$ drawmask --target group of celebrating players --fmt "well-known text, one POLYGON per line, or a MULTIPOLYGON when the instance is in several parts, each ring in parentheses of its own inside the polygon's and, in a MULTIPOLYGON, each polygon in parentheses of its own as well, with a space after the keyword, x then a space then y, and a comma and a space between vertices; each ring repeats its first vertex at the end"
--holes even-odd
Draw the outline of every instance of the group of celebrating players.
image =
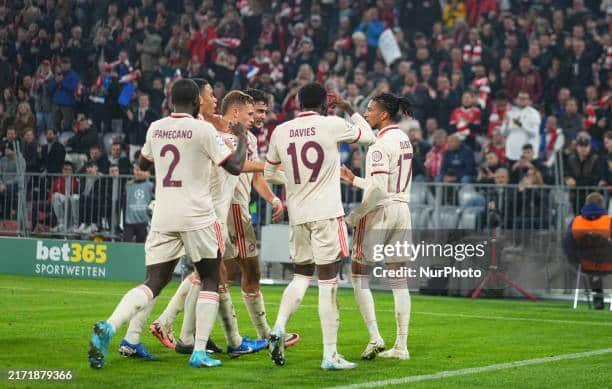
MULTIPOLYGON (((122 325, 129 322, 127 332, 118 349, 121 355, 154 360, 139 340, 159 293, 169 282, 180 258, 185 255, 193 261, 195 271, 184 279, 162 314, 149 327, 152 334, 164 345, 182 354, 190 354, 189 365, 193 367, 212 367, 222 365, 212 354, 222 351, 209 337, 218 314, 222 324, 230 357, 257 352, 267 347, 274 364, 285 365, 285 349, 299 342, 299 335, 285 331, 289 318, 298 309, 316 270, 319 290, 318 306, 323 338, 323 357, 321 368, 325 370, 353 369, 357 366, 339 354, 336 347, 340 316, 336 298, 340 260, 349 255, 346 223, 354 229, 352 249, 352 278, 355 297, 371 339, 361 356, 364 360, 376 357, 408 359, 407 341, 411 302, 406 279, 401 277, 389 279, 395 302, 396 338, 394 346, 387 350, 378 329, 373 297, 369 287, 371 245, 410 239, 410 216, 408 205, 412 165, 412 145, 396 124, 397 116, 410 114, 408 101, 385 92, 372 98, 363 117, 336 94, 329 95, 319 83, 303 85, 298 94, 301 111, 295 118, 277 126, 272 134, 265 163, 257 159, 257 140, 249 129, 263 126, 268 108, 268 97, 259 90, 231 91, 224 97, 216 114, 217 103, 210 84, 200 79, 180 79, 174 83, 171 93, 173 114, 151 124, 139 160, 140 169, 149 170, 154 164, 156 173, 155 203, 150 230, 145 245, 146 281, 125 294, 109 318, 95 323, 88 353, 89 364, 95 368, 103 368, 111 339, 122 325), (257 242, 248 209, 251 187, 273 207, 273 221, 282 220, 285 207, 270 188, 269 183, 286 185, 290 231, 290 255, 294 265, 294 276, 284 291, 274 327, 269 326, 260 285, 260 271, 257 242), (242 274, 241 285, 243 299, 258 337, 254 340, 240 335, 228 283, 239 267, 242 274), (365 177, 357 177, 349 169, 340 166, 339 143, 356 143, 367 146, 365 177), (363 202, 345 219, 340 189, 340 180, 363 190, 363 202), (182 309, 184 316, 179 338, 175 341, 172 329, 174 320, 182 309), (327 109, 337 109, 350 116, 350 120, 327 114, 327 109)), ((405 259, 388 257, 383 265, 390 269, 406 266, 405 259)))

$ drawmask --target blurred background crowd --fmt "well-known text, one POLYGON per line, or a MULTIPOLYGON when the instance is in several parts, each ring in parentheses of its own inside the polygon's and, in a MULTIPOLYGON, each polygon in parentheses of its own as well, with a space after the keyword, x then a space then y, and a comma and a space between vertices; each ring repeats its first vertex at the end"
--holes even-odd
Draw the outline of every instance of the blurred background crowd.
MULTIPOLYGON (((598 186, 605 190, 612 184, 612 1, 562 0, 419 0, 294 0, 290 1, 140 0, 36 0, 22 1, 0 0, 0 196, 10 196, 10 176, 22 163, 30 173, 61 173, 65 168, 93 174, 133 174, 132 166, 150 123, 169 113, 169 87, 179 77, 199 77, 209 79, 219 100, 231 89, 258 88, 270 94, 270 113, 264 128, 256 130, 262 157, 275 124, 293 117, 298 109, 296 95, 301 85, 315 80, 343 95, 363 113, 373 95, 388 91, 410 98, 414 117, 402 121, 399 126, 408 133, 415 149, 413 175, 415 181, 514 184, 524 187, 551 184, 573 187, 598 186), (381 34, 390 29, 401 56, 388 63, 379 46, 381 34)), ((344 145, 343 161, 359 174, 364 151, 344 145)))

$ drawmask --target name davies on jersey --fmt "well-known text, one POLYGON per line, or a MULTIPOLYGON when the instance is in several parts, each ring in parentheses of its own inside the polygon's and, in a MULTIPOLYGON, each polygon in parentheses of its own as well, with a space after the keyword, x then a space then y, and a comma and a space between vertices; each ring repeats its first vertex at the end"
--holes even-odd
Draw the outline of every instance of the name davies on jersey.
POLYGON ((38 240, 36 246, 36 260, 44 263, 35 263, 35 274, 48 275, 69 276, 99 278, 106 278, 106 268, 104 264, 107 262, 107 245, 105 244, 70 242, 55 245, 51 244, 45 245, 44 241, 38 240))

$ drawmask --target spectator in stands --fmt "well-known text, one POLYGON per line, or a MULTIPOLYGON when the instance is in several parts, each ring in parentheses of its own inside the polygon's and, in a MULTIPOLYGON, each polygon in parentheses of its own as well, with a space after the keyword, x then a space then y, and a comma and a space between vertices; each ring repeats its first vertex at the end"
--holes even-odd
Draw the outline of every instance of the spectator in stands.
POLYGON ((517 197, 517 214, 521 216, 517 220, 518 227, 524 229, 543 228, 547 227, 548 213, 549 210, 547 193, 543 192, 541 186, 545 184, 541 172, 537 169, 532 167, 528 169, 526 174, 523 176, 518 184, 517 197))
POLYGON ((467 17, 465 6, 463 1, 457 0, 451 0, 444 5, 443 10, 443 20, 447 28, 452 30, 456 26, 458 22, 465 22, 467 17))
POLYGON ((15 128, 11 126, 9 126, 6 131, 6 135, 2 140, 2 142, 0 142, 0 151, 1 155, 4 155, 5 147, 9 146, 14 150, 18 150, 19 148, 19 144, 20 140, 18 138, 16 134, 15 128))
POLYGON ((131 165, 129 159, 123 155, 123 149, 121 141, 114 141, 111 146, 111 153, 108 158, 110 165, 117 165, 119 169, 119 174, 124 175, 130 175, 131 165))
POLYGON ((61 62, 61 66, 56 69, 54 77, 50 80, 49 90, 52 95, 54 122, 54 127, 66 131, 71 130, 74 118, 75 98, 78 84, 80 80, 79 76, 75 71, 71 69, 71 60, 65 56, 61 62))
POLYGON ((36 129, 36 119, 31 109, 29 104, 26 102, 22 102, 18 104, 16 116, 14 122, 14 126, 18 137, 22 139, 27 129, 36 129))
POLYGON ((431 139, 432 141, 432 146, 429 152, 427 153, 424 164, 427 180, 432 181, 441 174, 442 165, 444 158, 444 154, 447 147, 447 136, 444 130, 439 129, 433 132, 431 139))
POLYGON ((141 170, 137 164, 134 164, 134 174, 133 179, 126 184, 126 197, 124 229, 123 241, 128 242, 144 242, 146 238, 148 227, 150 220, 148 211, 148 207, 153 198, 153 183, 148 179, 149 173, 141 170))
POLYGON ((506 156, 506 138, 502 135, 500 126, 493 129, 491 138, 483 147, 482 153, 485 155, 489 152, 495 153, 500 163, 505 164, 508 162, 506 156))
POLYGON ((74 135, 68 139, 66 145, 68 156, 75 166, 76 171, 81 171, 81 168, 87 160, 87 158, 90 148, 94 145, 99 145, 100 141, 98 133, 94 127, 92 121, 83 114, 77 114, 77 121, 73 129, 74 135))
POLYGON ((583 119, 582 115, 578 111, 578 103, 575 98, 571 98, 566 101, 565 111, 562 117, 559 118, 559 125, 563 131, 566 139, 574 139, 578 133, 582 130, 583 126, 583 119))
POLYGON ((476 136, 480 134, 481 130, 481 112, 479 108, 474 105, 474 95, 471 91, 467 91, 462 94, 461 106, 453 110, 450 120, 451 133, 456 133, 461 140, 473 150, 476 150, 476 136))
POLYGON ((513 187, 509 186, 510 182, 510 175, 508 169, 502 167, 496 170, 494 178, 495 187, 489 188, 486 192, 486 197, 488 204, 488 214, 486 215, 486 226, 493 227, 501 226, 507 228, 512 228, 516 210, 514 206, 514 200, 516 197, 516 191, 513 187))
POLYGON ((512 107, 508 100, 507 94, 503 91, 498 91, 495 95, 494 100, 489 113, 488 120, 488 126, 486 134, 489 139, 493 138, 493 132, 495 128, 499 128, 502 126, 505 119, 506 113, 510 111, 512 107))
POLYGON ((470 183, 473 181, 475 174, 475 165, 474 154, 472 150, 462 142, 457 134, 453 134, 448 137, 448 146, 444 156, 440 174, 436 180, 440 182, 451 183, 470 183))
POLYGON ((58 223, 50 231, 55 232, 74 231, 78 226, 79 216, 78 212, 79 210, 79 182, 77 178, 73 176, 74 170, 71 162, 67 161, 63 163, 62 174, 61 176, 53 178, 49 195, 53 213, 58 223))
POLYGON ((444 129, 448 131, 450 128, 450 120, 453 109, 459 105, 459 97, 455 90, 451 89, 451 85, 448 76, 444 75, 439 75, 437 79, 437 86, 435 102, 435 116, 439 124, 440 128, 444 129))
POLYGON ((532 145, 534 150, 539 150, 540 140, 539 132, 541 119, 538 111, 532 107, 529 93, 525 91, 520 91, 516 99, 515 105, 506 115, 505 121, 502 126, 502 133, 506 138, 506 157, 512 164, 521 158, 522 151, 522 147, 529 142, 532 145))
POLYGON ((413 149, 413 158, 412 173, 413 181, 418 182, 423 182, 425 179, 425 170, 424 166, 426 155, 430 151, 430 146, 423 140, 422 135, 422 130, 415 128, 408 131, 408 136, 412 145, 413 149))
POLYGON ((477 177, 476 182, 479 184, 493 184, 495 181, 495 173, 499 168, 506 167, 502 164, 501 164, 496 153, 490 151, 485 155, 485 159, 479 168, 477 177))
POLYGON ((40 156, 41 147, 35 138, 34 133, 34 128, 29 128, 25 133, 23 137, 21 151, 26 163, 26 172, 31 173, 40 173, 40 165, 41 161, 40 156))
POLYGON ((541 99, 543 91, 542 80, 540 75, 536 68, 533 65, 531 59, 527 53, 520 58, 519 69, 518 69, 511 73, 506 82, 506 87, 508 94, 512 99, 516 99, 521 91, 525 91, 530 97, 532 102, 538 104, 541 99))
POLYGON ((53 114, 52 110, 53 106, 52 99, 52 95, 50 91, 50 84, 54 73, 51 70, 51 65, 49 60, 45 59, 41 63, 34 77, 32 89, 32 94, 35 102, 34 109, 36 113, 37 134, 42 134, 48 128, 53 128, 53 114))
POLYGON ((546 118, 545 130, 542 136, 541 150, 540 157, 545 165, 548 169, 552 168, 557 160, 557 156, 563 149, 565 142, 565 137, 562 129, 557 126, 557 118, 553 115, 551 115, 546 118))
POLYGON ((565 165, 566 169, 565 182, 567 186, 572 187, 603 186, 607 185, 604 174, 605 172, 603 165, 604 162, 602 158, 592 151, 591 144, 591 138, 589 134, 585 132, 580 132, 576 139, 576 151, 569 156, 565 165))
POLYGON ((527 174, 530 169, 534 169, 538 171, 544 177, 546 177, 547 170, 541 161, 537 159, 532 145, 528 143, 522 147, 522 154, 520 159, 514 163, 511 167, 511 183, 519 183, 527 174))
POLYGON ((46 138, 47 144, 41 148, 41 167, 46 173, 55 174, 61 173, 66 154, 64 146, 57 141, 57 135, 54 129, 46 129, 46 138))
POLYGON ((104 178, 100 177, 96 163, 92 161, 88 161, 85 165, 86 172, 86 176, 80 179, 79 185, 79 218, 80 224, 76 232, 80 234, 86 235, 97 232, 100 227, 103 199, 106 188, 106 183, 104 178))
POLYGON ((103 152, 101 148, 98 144, 95 144, 90 147, 88 157, 88 162, 92 162, 96 164, 98 169, 96 170, 101 174, 108 174, 109 172, 110 163, 108 158, 103 152))
POLYGON ((134 155, 136 151, 140 150, 145 141, 146 133, 151 123, 159 119, 159 115, 150 108, 149 96, 143 93, 138 99, 138 107, 134 113, 131 109, 126 111, 127 119, 128 120, 126 133, 129 146, 129 157, 130 161, 134 162, 134 155))
POLYGON ((4 202, 0 201, 4 208, 8 209, 12 209, 16 207, 16 198, 18 191, 18 183, 17 176, 19 166, 25 167, 25 161, 21 155, 17 154, 14 147, 15 143, 6 143, 4 146, 4 156, 0 160, 0 193, 4 202))

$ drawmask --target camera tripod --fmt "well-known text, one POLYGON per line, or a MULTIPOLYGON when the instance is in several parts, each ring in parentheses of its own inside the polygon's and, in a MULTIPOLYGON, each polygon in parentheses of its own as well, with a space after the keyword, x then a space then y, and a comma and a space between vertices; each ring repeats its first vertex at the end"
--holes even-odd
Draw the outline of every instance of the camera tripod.
POLYGON ((482 291, 487 285, 497 280, 499 280, 515 289, 525 297, 533 302, 537 302, 537 299, 531 294, 518 285, 513 281, 503 272, 499 270, 497 262, 496 245, 497 227, 493 227, 491 230, 491 261, 488 269, 483 279, 476 289, 472 292, 471 297, 474 298, 479 298, 482 291))

